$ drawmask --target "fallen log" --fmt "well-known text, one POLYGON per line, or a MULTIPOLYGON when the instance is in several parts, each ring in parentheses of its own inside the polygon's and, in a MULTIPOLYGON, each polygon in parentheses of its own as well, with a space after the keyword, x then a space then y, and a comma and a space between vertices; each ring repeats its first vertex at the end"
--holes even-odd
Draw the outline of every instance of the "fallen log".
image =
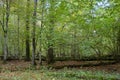
POLYGON ((69 68, 84 67, 89 67, 98 66, 109 65, 119 63, 115 61, 111 61, 109 62, 100 62, 96 64, 92 63, 94 64, 88 63, 76 65, 65 65, 59 66, 49 65, 48 68, 56 69, 69 68))

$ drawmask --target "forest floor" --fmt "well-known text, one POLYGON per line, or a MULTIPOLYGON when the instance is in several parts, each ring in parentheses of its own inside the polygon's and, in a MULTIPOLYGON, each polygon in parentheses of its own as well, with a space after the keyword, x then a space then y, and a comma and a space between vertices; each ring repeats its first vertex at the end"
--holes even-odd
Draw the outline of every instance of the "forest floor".
POLYGON ((10 60, 12 61, 8 61, 7 64, 2 64, 2 62, 0 62, 0 80, 120 80, 120 63, 109 64, 105 65, 90 66, 83 67, 79 65, 84 64, 88 64, 88 66, 91 62, 91 64, 96 64, 100 62, 98 61, 57 61, 53 64, 51 65, 47 65, 44 61, 42 66, 38 65, 37 64, 36 68, 31 67, 31 62, 26 62, 22 60, 18 61, 20 60, 10 60), (57 69, 54 69, 49 66, 51 66, 57 68, 57 69), (59 69, 56 67, 61 67, 62 65, 62 68, 59 69), (72 64, 72 67, 68 67, 69 66, 71 66, 72 64), (67 66, 67 67, 63 67, 65 66, 67 66))
MULTIPOLYGON (((48 65, 54 68, 56 68, 56 70, 61 69, 65 68, 64 67, 77 69, 95 71, 102 71, 111 72, 115 72, 120 73, 120 63, 108 64, 104 65, 100 64, 102 65, 96 65, 88 66, 92 64, 97 64, 101 62, 99 61, 56 61, 54 64, 50 65, 48 65), (87 66, 84 66, 85 65, 83 64, 87 64, 87 66), (80 65, 84 65, 82 66, 80 65)), ((12 61, 8 61, 7 64, 2 64, 2 62, 0 62, 0 66, 1 64, 0 68, 0 72, 4 71, 3 72, 5 71, 3 70, 7 70, 14 71, 21 70, 30 69, 31 67, 31 62, 27 62, 23 60, 10 60, 12 61)), ((43 64, 42 66, 49 67, 48 66, 44 61, 43 64)), ((37 64, 36 69, 40 69, 41 67, 39 64, 38 66, 37 64)))
POLYGON ((56 67, 55 68, 59 66, 62 67, 60 66, 65 66, 66 64, 67 67, 72 66, 69 68, 74 68, 84 70, 97 71, 102 71, 111 72, 115 72, 120 73, 120 63, 109 64, 105 64, 95 65, 100 63, 100 61, 65 61, 61 62, 59 61, 55 63, 52 65, 56 67), (91 64, 92 64, 92 65, 91 66, 91 64), (81 66, 82 65, 84 66, 81 66))

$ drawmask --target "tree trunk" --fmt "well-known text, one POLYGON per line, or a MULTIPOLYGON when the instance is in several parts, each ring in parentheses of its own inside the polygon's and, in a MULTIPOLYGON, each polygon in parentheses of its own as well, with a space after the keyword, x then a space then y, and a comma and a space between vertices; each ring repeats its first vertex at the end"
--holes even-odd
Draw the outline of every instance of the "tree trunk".
POLYGON ((120 27, 118 25, 118 29, 117 38, 116 51, 115 59, 118 61, 120 61, 120 58, 118 56, 120 53, 120 27))
MULTIPOLYGON (((4 36, 4 60, 3 58, 4 62, 5 63, 6 63, 8 52, 8 46, 6 45, 8 45, 7 41, 8 35, 7 37, 8 28, 9 16, 10 9, 10 5, 9 2, 10 4, 9 0, 6 0, 6 21, 5 25, 7 26, 3 26, 4 36), (5 27, 6 27, 6 28, 5 29, 5 27)), ((3 25, 4 25, 4 24, 3 23, 3 25)))
POLYGON ((37 11, 36 13, 37 9, 37 0, 34 0, 34 6, 33 19, 33 27, 32 40, 32 64, 33 66, 36 65, 35 60, 36 47, 35 36, 35 34, 36 30, 35 32, 36 26, 36 19, 37 11))
POLYGON ((4 36, 4 63, 6 63, 8 53, 7 44, 7 33, 5 31, 4 36))
POLYGON ((47 59, 47 63, 50 64, 54 62, 54 61, 53 48, 51 47, 48 48, 47 59))
POLYGON ((42 14, 41 18, 41 22, 40 35, 40 46, 39 59, 39 64, 42 65, 42 61, 41 57, 42 51, 42 35, 43 25, 43 21, 44 17, 43 19, 44 15, 44 0, 41 0, 42 5, 42 9, 41 10, 42 13, 41 16, 42 14))
POLYGON ((19 14, 18 16, 17 22, 18 26, 18 30, 17 28, 18 35, 17 38, 18 39, 17 46, 17 57, 20 58, 20 51, 19 38, 19 32, 20 34, 19 27, 19 23, 20 19, 19 18, 19 14))
POLYGON ((27 4, 26 8, 27 6, 26 11, 26 61, 30 61, 30 48, 29 35, 29 23, 30 25, 29 19, 30 13, 28 12, 30 12, 29 8, 30 4, 30 0, 27 0, 27 4))
POLYGON ((50 3, 49 16, 49 32, 47 37, 48 43, 47 57, 47 63, 50 64, 54 62, 54 52, 53 45, 54 39, 53 41, 54 36, 53 32, 54 34, 54 23, 55 19, 54 15, 53 11, 54 13, 54 4, 55 6, 54 1, 55 0, 51 0, 50 3))

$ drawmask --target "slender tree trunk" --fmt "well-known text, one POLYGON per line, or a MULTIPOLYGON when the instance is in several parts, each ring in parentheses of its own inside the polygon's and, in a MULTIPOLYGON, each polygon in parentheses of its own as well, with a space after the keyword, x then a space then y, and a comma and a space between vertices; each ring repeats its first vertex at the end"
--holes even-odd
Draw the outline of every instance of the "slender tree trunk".
MULTIPOLYGON (((5 13, 3 12, 3 14, 2 14, 2 21, 0 21, 0 25, 1 25, 2 29, 3 30, 3 34, 5 32, 5 19, 4 18, 5 17, 5 13)), ((2 44, 2 55, 3 55, 3 57, 4 57, 4 45, 5 45, 4 43, 5 43, 4 40, 3 40, 3 44, 2 44)), ((4 9, 4 5, 3 5, 3 9, 4 9)), ((3 37, 3 39, 5 38, 3 37)), ((1 58, 4 59, 4 58, 1 58)), ((2 40, 1 40, 2 41, 2 40)), ((2 42, 1 43, 2 43, 2 42)))
MULTIPOLYGON (((10 4, 9 0, 6 0, 6 17, 5 26, 3 26, 4 28, 4 64, 6 62, 8 53, 8 43, 7 42, 8 38, 7 31, 8 33, 8 28, 9 16, 10 9, 10 5, 9 2, 10 4), (6 28, 5 29, 5 27, 6 27, 6 28)), ((3 25, 4 25, 4 24, 3 23, 3 25)))
POLYGON ((17 30, 18 34, 17 38, 18 40, 17 44, 18 42, 17 47, 17 55, 19 59, 20 57, 20 51, 19 38, 19 32, 20 34, 19 29, 19 23, 20 19, 18 14, 17 25, 18 23, 18 29, 17 30))
POLYGON ((75 47, 76 49, 75 40, 75 30, 73 34, 72 35, 73 40, 72 38, 71 50, 71 57, 75 59, 76 50, 75 47))
POLYGON ((5 31, 4 36, 4 63, 6 63, 8 53, 7 46, 7 33, 5 31))
POLYGON ((36 26, 36 21, 37 9, 37 0, 34 0, 34 6, 33 19, 33 29, 32 33, 33 31, 32 36, 32 64, 33 66, 36 65, 35 60, 36 47, 35 36, 35 34, 36 30, 35 32, 36 26))
POLYGON ((41 22, 40 35, 40 46, 39 59, 39 64, 42 65, 42 61, 41 57, 42 51, 42 35, 43 25, 43 21, 44 17, 43 19, 44 15, 44 0, 42 0, 41 4, 42 2, 42 7, 41 12, 42 10, 41 22))
POLYGON ((27 0, 26 11, 26 61, 29 61, 30 59, 30 47, 29 34, 29 26, 30 22, 29 19, 30 15, 29 11, 30 13, 29 7, 30 9, 30 0, 27 0))

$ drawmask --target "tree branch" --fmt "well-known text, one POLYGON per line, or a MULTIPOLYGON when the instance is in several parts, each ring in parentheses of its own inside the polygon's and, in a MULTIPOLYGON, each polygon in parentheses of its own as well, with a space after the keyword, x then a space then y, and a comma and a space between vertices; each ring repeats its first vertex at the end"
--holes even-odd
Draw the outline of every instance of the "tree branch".
POLYGON ((5 32, 4 25, 1 20, 0 23, 4 32, 5 32))

